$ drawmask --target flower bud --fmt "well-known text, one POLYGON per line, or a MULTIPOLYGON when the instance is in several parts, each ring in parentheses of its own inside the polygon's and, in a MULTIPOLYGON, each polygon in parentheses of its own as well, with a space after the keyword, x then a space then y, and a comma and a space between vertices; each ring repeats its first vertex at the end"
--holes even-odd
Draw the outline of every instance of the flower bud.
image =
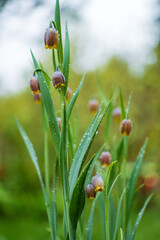
POLYGON ((59 88, 63 87, 64 85, 65 87, 65 78, 63 74, 61 73, 63 72, 58 71, 54 72, 54 73, 52 77, 52 80, 53 84, 56 89, 59 88))
POLYGON ((120 133, 125 136, 129 136, 130 133, 132 128, 132 124, 130 119, 125 119, 121 122, 120 129, 120 133))
POLYGON ((108 167, 110 165, 111 161, 111 155, 108 151, 104 151, 104 153, 103 151, 100 157, 102 167, 108 167))
POLYGON ((104 189, 104 184, 103 180, 99 174, 97 172, 96 174, 92 179, 92 183, 94 187, 96 192, 101 191, 105 190, 104 189))
POLYGON ((97 100, 95 99, 91 99, 89 102, 88 106, 90 111, 93 115, 95 115, 99 107, 99 104, 97 100))
POLYGON ((61 130, 61 118, 57 118, 58 125, 60 132, 61 130))
POLYGON ((87 185, 86 190, 86 194, 87 198, 92 199, 94 199, 96 196, 96 192, 94 187, 92 183, 91 183, 87 185))
POLYGON ((115 120, 115 121, 119 123, 121 120, 121 109, 122 108, 118 107, 116 108, 112 111, 112 115, 115 120))
POLYGON ((40 92, 40 88, 37 76, 32 76, 32 77, 29 83, 31 89, 33 94, 41 93, 40 92))
POLYGON ((45 48, 48 49, 57 49, 58 47, 58 34, 57 30, 53 27, 48 27, 50 28, 47 28, 45 32, 44 37, 45 48))
POLYGON ((70 99, 72 95, 72 90, 68 87, 67 86, 66 99, 66 100, 70 99))
POLYGON ((39 104, 40 102, 41 104, 41 93, 37 93, 33 95, 33 96, 35 103, 39 104))

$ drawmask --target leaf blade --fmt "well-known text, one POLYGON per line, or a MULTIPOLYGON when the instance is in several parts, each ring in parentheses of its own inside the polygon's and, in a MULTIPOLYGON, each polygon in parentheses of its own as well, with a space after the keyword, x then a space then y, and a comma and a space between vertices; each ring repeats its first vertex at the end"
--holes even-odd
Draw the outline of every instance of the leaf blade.
MULTIPOLYGON (((38 77, 38 79, 40 86, 42 96, 42 100, 44 104, 47 113, 50 129, 50 130, 54 145, 57 155, 57 157, 59 153, 60 139, 60 134, 58 125, 56 115, 54 106, 51 95, 50 94, 49 90, 42 72, 41 71, 37 71, 38 77)), ((31 53, 34 65, 35 68, 39 68, 39 66, 31 50, 31 53)))
POLYGON ((146 146, 148 141, 148 138, 147 138, 144 143, 138 155, 135 165, 133 169, 130 177, 128 181, 126 191, 127 189, 126 196, 127 201, 126 204, 126 222, 128 223, 131 212, 133 201, 137 181, 140 168, 143 158, 145 151, 146 146))
POLYGON ((68 84, 69 70, 70 54, 70 48, 69 37, 67 24, 66 22, 66 26, 65 41, 64 53, 63 66, 63 72, 65 79, 64 95, 66 95, 68 84))
POLYGON ((75 103, 81 89, 83 85, 84 81, 85 73, 84 73, 81 81, 78 87, 71 100, 67 110, 67 121, 69 121, 70 116, 75 103))
POLYGON ((71 195, 77 178, 79 174, 81 168, 84 162, 90 148, 92 142, 96 134, 96 132, 104 116, 107 111, 110 104, 110 102, 105 108, 102 113, 101 115, 100 113, 101 109, 101 105, 96 115, 92 121, 89 127, 85 133, 83 137, 76 153, 71 167, 69 178, 70 189, 70 193, 71 195))
POLYGON ((84 186, 87 173, 92 162, 94 158, 94 154, 93 156, 90 160, 86 165, 82 171, 76 182, 71 198, 69 211, 70 215, 70 218, 73 231, 75 233, 78 221, 82 213, 85 203, 85 195, 84 186))
POLYGON ((138 226, 142 217, 147 206, 149 202, 153 196, 153 194, 151 194, 146 200, 144 204, 139 213, 135 223, 131 237, 131 240, 135 240, 134 239, 136 232, 138 226))

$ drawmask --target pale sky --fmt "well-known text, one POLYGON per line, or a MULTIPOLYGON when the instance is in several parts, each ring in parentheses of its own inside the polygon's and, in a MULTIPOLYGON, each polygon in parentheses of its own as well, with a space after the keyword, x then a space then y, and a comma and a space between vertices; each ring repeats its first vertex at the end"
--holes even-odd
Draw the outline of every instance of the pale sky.
MULTIPOLYGON (((92 70, 105 63, 108 59, 114 55, 122 57, 128 61, 132 69, 136 71, 140 71, 144 65, 154 61, 155 57, 152 52, 152 48, 156 45, 156 29, 154 23, 156 16, 156 6, 154 0, 86 0, 81 8, 79 5, 80 0, 74 1, 68 0, 60 0, 60 4, 71 5, 73 4, 78 6, 78 12, 81 17, 81 21, 74 23, 68 17, 68 22, 70 37, 76 47, 76 57, 71 66, 78 72, 92 70)), ((45 50, 43 40, 44 32, 54 12, 55 0, 46 0, 44 5, 36 8, 32 11, 27 11, 28 8, 32 7, 32 0, 23 1, 14 0, 12 3, 7 5, 5 9, 0 15, 0 25, 1 29, 0 46, 0 95, 7 93, 14 93, 26 87, 28 82, 24 78, 24 74, 32 70, 31 58, 29 49, 31 48, 35 54, 39 59, 43 56, 47 56, 49 52, 45 50)), ((62 28, 64 32, 64 24, 62 28)), ((62 20, 65 24, 65 19, 62 20)))

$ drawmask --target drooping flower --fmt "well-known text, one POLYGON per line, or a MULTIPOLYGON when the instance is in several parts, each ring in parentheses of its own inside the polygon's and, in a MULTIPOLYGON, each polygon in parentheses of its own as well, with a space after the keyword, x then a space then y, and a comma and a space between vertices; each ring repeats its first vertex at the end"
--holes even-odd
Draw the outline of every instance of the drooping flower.
POLYGON ((48 49, 57 49, 58 47, 58 32, 54 27, 50 27, 45 30, 44 38, 45 48, 48 49))
POLYGON ((120 131, 121 135, 128 136, 129 136, 132 128, 132 124, 130 119, 124 119, 121 123, 120 127, 120 131))
POLYGON ((72 91, 71 88, 67 87, 66 98, 66 100, 69 100, 70 99, 72 95, 72 91))
POLYGON ((96 192, 101 191, 105 190, 104 189, 104 184, 103 180, 99 174, 97 172, 96 174, 92 179, 92 183, 94 187, 96 192))
POLYGON ((112 111, 112 115, 115 121, 119 123, 121 120, 121 109, 122 108, 118 107, 116 108, 112 111))
POLYGON ((90 111, 93 115, 95 115, 99 107, 99 104, 97 100, 96 99, 93 99, 89 100, 88 106, 90 111))
POLYGON ((96 192, 94 187, 92 183, 91 183, 87 185, 86 190, 86 194, 87 198, 92 199, 94 199, 96 196, 96 192))
POLYGON ((54 86, 56 89, 59 88, 66 86, 65 85, 65 78, 62 72, 61 71, 58 71, 54 72, 54 73, 52 77, 52 82, 54 86))
POLYGON ((59 129, 61 132, 61 118, 58 117, 57 120, 59 129))
POLYGON ((33 96, 35 103, 39 104, 40 102, 41 104, 41 93, 37 93, 33 95, 33 96))
POLYGON ((31 89, 33 94, 41 93, 40 92, 40 88, 37 76, 35 76, 33 75, 29 83, 31 89))
POLYGON ((111 156, 110 152, 106 151, 103 151, 100 157, 102 167, 108 167, 110 165, 111 161, 111 156))

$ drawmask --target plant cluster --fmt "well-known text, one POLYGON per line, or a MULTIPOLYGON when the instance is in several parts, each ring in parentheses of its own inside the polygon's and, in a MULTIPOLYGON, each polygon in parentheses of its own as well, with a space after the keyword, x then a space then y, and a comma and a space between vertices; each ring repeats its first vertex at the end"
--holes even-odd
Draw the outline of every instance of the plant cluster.
POLYGON ((59 0, 56 0, 55 13, 55 20, 50 22, 48 27, 45 32, 44 41, 46 49, 51 49, 52 53, 53 68, 54 72, 52 78, 47 73, 37 61, 32 51, 31 51, 34 67, 34 72, 29 84, 35 100, 41 102, 44 133, 44 151, 45 185, 43 180, 35 151, 31 142, 26 133, 18 121, 16 120, 18 127, 38 174, 44 197, 49 224, 51 240, 59 239, 58 235, 57 206, 56 208, 57 177, 60 176, 63 196, 63 206, 64 210, 63 223, 63 228, 64 238, 72 240, 86 238, 88 240, 92 238, 92 230, 95 206, 98 205, 101 213, 101 219, 103 234, 102 239, 113 240, 120 239, 133 240, 139 223, 145 209, 151 197, 149 196, 139 214, 133 228, 131 224, 131 216, 134 199, 137 192, 140 188, 136 190, 138 176, 147 141, 146 140, 138 156, 131 174, 127 179, 126 166, 128 150, 128 138, 132 128, 132 124, 129 118, 129 112, 131 97, 129 99, 128 106, 125 111, 121 90, 119 90, 120 100, 120 108, 116 108, 112 113, 114 98, 114 94, 109 101, 103 91, 99 81, 99 87, 103 101, 99 106, 96 98, 89 101, 89 109, 94 115, 93 119, 83 136, 78 146, 77 140, 77 133, 78 129, 74 127, 74 115, 73 110, 84 81, 84 75, 77 89, 73 95, 71 90, 68 86, 69 80, 70 49, 68 29, 66 23, 65 36, 65 43, 63 51, 61 28, 61 24, 59 0), (106 140, 105 144, 87 161, 88 152, 97 133, 100 124, 106 113, 106 130, 105 134, 106 140), (111 152, 109 151, 108 140, 109 136, 110 122, 112 114, 116 121, 121 121, 120 130, 121 138, 117 144, 116 142, 111 152), (51 135, 55 151, 53 179, 53 183, 51 187, 49 179, 48 133, 50 128, 51 135), (50 91, 51 83, 59 93, 61 105, 61 118, 58 119, 50 91), (83 220, 85 208, 86 197, 93 200, 87 227, 87 229, 83 220), (96 173, 90 181, 94 168, 96 173), (86 232, 83 231, 86 227, 86 232))

